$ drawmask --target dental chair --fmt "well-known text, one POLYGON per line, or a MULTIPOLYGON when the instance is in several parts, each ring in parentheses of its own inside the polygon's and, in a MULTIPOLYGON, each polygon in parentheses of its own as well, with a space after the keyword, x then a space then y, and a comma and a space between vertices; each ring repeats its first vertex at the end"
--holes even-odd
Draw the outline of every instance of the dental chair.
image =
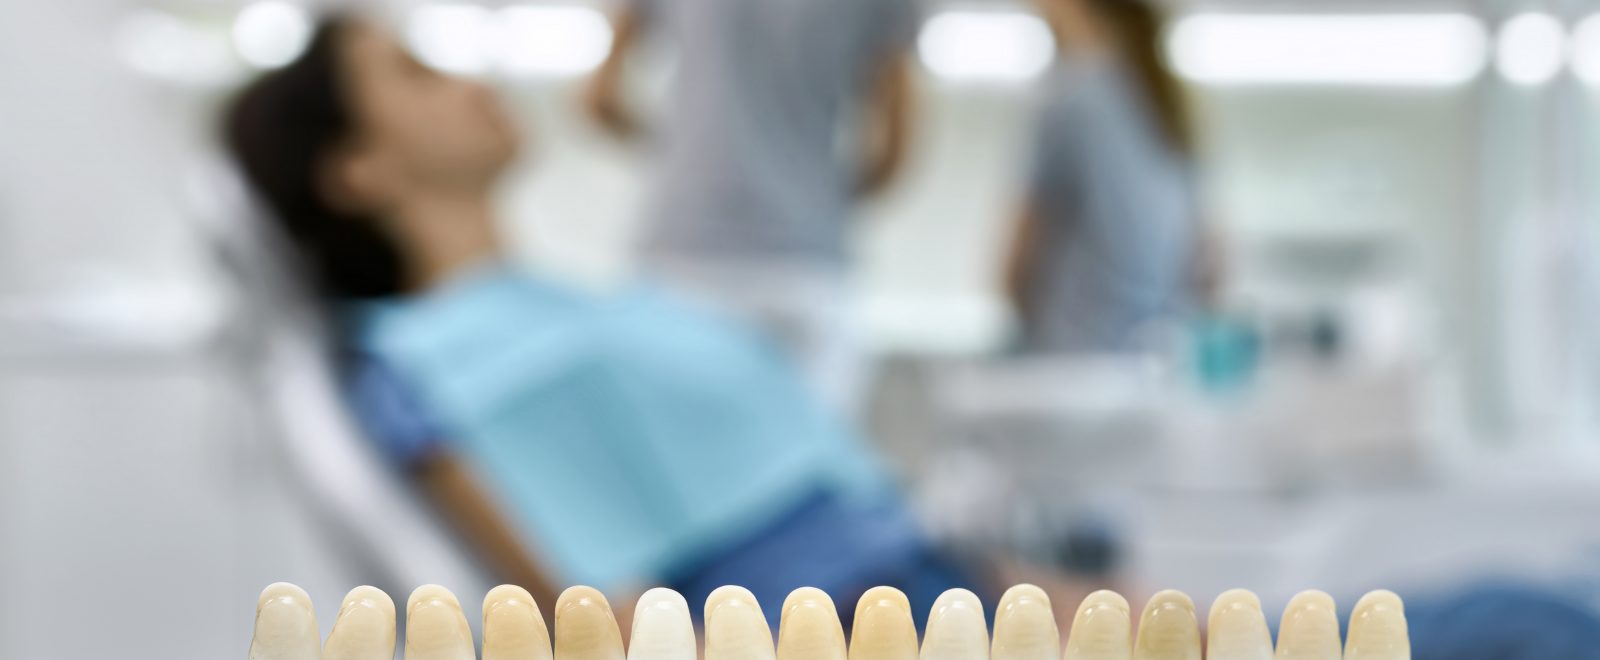
POLYGON ((492 578, 446 524, 431 511, 395 467, 384 460, 347 409, 325 341, 321 312, 302 283, 284 265, 292 262, 285 240, 257 218, 239 212, 209 215, 218 219, 205 232, 238 306, 233 329, 226 334, 236 371, 251 392, 266 422, 264 454, 292 497, 294 514, 310 521, 311 532, 339 555, 333 560, 344 568, 336 588, 347 589, 363 581, 395 594, 406 594, 419 585, 436 582, 465 593, 481 593, 493 585, 492 578))
POLYGON ((423 583, 459 584, 487 590, 493 584, 448 527, 430 511, 402 476, 379 456, 346 410, 329 361, 310 332, 285 332, 269 339, 258 368, 263 401, 276 419, 281 463, 303 489, 303 501, 322 521, 324 530, 351 554, 359 566, 370 567, 373 582, 387 585, 392 593, 405 593, 423 583))

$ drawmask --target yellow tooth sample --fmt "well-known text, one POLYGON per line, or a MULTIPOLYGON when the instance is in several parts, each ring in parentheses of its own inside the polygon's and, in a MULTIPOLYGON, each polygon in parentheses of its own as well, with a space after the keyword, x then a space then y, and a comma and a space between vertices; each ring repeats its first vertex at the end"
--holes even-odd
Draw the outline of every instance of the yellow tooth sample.
POLYGON ((681 595, 671 589, 657 588, 645 592, 637 602, 627 656, 631 660, 698 660, 698 645, 687 603, 681 595))
POLYGON ((332 630, 323 649, 323 660, 394 660, 396 634, 396 610, 392 599, 381 590, 370 586, 360 586, 349 592, 344 599, 332 630))
POLYGON ((712 592, 705 603, 705 660, 774 660, 775 652, 770 629, 757 600, 751 592, 739 586, 724 586, 712 592))
POLYGON ((475 660, 475 650, 471 632, 459 602, 449 590, 437 585, 425 585, 413 591, 408 600, 407 608, 405 658, 409 660, 475 660))
POLYGON ((1125 599, 1114 591, 1101 590, 1087 596, 1076 612, 1064 655, 1065 660, 1130 660, 1132 656, 1131 639, 1131 625, 1129 607, 1125 599))
POLYGON ((1200 634, 1193 601, 1180 591, 1167 590, 1154 594, 1142 612, 1134 653, 1135 660, 1200 660, 1202 656, 1200 634))
POLYGON ((1012 587, 1003 596, 997 609, 991 655, 992 660, 1056 660, 1061 654, 1059 633, 1048 596, 1037 586, 1025 584, 1012 587))
POLYGON ((249 660, 317 660, 320 656, 320 635, 312 603, 308 595, 297 586, 286 583, 273 583, 259 595, 253 636, 248 656, 249 660))
POLYGON ((918 660, 918 641, 909 601, 903 593, 894 588, 880 586, 869 590, 860 598, 856 609, 849 649, 849 660, 918 660))
POLYGON ((1210 613, 1208 628, 1208 643, 1206 656, 1207 660, 1270 660, 1273 655, 1271 639, 1259 599, 1249 591, 1237 589, 1222 593, 1214 603, 1210 613))
POLYGON ((1352 612, 1344 657, 1347 660, 1410 660, 1409 638, 1403 603, 1398 595, 1388 591, 1380 590, 1365 595, 1357 604, 1352 612))
POLYGON ((533 597, 523 588, 513 585, 501 585, 491 590, 486 596, 483 603, 483 660, 552 660, 552 649, 549 634, 541 611, 533 597))
POLYGON ((987 660, 989 652, 988 631, 982 604, 976 595, 966 589, 952 589, 942 594, 931 607, 920 655, 920 660, 987 660))
POLYGON ((846 660, 847 654, 842 627, 834 605, 826 593, 812 587, 803 587, 792 592, 785 600, 780 620, 780 629, 776 655, 779 660, 846 660))
POLYGON ((556 603, 554 657, 558 660, 624 660, 623 643, 615 618, 607 600, 599 591, 587 586, 577 586, 566 589, 556 603))
POLYGON ((1335 603, 1332 597, 1322 591, 1305 591, 1295 596, 1285 608, 1280 625, 1276 656, 1277 660, 1338 660, 1342 657, 1339 622, 1335 603))

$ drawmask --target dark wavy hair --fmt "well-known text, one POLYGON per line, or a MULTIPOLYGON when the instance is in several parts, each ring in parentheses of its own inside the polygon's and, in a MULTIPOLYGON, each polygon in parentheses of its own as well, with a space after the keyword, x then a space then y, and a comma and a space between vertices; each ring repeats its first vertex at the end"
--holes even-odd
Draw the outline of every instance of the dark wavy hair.
POLYGON ((1195 145, 1189 104, 1183 85, 1169 66, 1161 48, 1166 16, 1153 0, 1097 0, 1093 4, 1107 20, 1118 39, 1141 89, 1156 111, 1157 122, 1170 147, 1185 155, 1191 154, 1195 145))
POLYGON ((329 154, 356 131, 355 118, 350 110, 338 47, 354 21, 338 15, 322 18, 304 53, 291 64, 265 75, 243 89, 227 109, 223 125, 225 143, 259 196, 301 256, 319 293, 332 300, 374 298, 402 293, 407 270, 398 245, 372 218, 342 210, 327 200, 320 182, 322 164, 329 154))

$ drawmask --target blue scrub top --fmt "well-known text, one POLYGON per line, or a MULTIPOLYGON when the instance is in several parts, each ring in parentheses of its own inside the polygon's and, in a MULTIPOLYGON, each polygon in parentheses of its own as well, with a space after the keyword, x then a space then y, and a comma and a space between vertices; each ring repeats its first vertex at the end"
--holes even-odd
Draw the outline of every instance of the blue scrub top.
POLYGON ((407 384, 406 395, 383 388, 361 388, 385 407, 408 407, 402 399, 413 395, 432 423, 411 425, 392 449, 404 459, 435 450, 418 437, 448 438, 451 451, 474 466, 540 552, 543 561, 565 579, 606 588, 675 575, 767 528, 820 492, 870 499, 886 492, 886 480, 855 437, 811 401, 777 349, 730 320, 645 286, 602 297, 576 292, 507 267, 484 268, 420 296, 368 305, 359 311, 360 345, 378 359, 373 366, 407 384))
POLYGON ((1188 305, 1189 277, 1193 267, 1197 214, 1187 158, 1165 139, 1150 105, 1123 64, 1107 55, 1085 55, 1061 62, 1050 74, 1034 138, 1030 189, 1039 217, 1038 258, 1029 277, 1032 313, 1022 328, 1023 349, 1040 352, 1121 352, 1146 348, 1150 332, 1176 319, 1188 305))
POLYGON ((853 188, 858 178, 856 150, 839 148, 850 143, 855 116, 887 63, 912 47, 918 30, 920 3, 915 0, 625 0, 666 38, 676 63, 657 151, 642 249, 648 262, 710 256, 726 259, 774 259, 836 267, 844 265, 853 188))

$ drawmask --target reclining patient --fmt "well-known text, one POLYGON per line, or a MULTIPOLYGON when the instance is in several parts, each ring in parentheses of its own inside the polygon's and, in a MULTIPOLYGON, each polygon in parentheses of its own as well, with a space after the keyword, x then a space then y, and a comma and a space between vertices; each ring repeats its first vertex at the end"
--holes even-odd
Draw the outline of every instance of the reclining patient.
MULTIPOLYGON (((479 84, 442 75, 415 61, 390 34, 363 20, 335 17, 324 21, 299 60, 258 80, 237 98, 226 117, 226 140, 252 184, 298 251, 299 263, 334 312, 353 404, 376 440, 414 476, 419 486, 500 574, 552 603, 559 586, 583 582, 616 592, 671 584, 695 602, 721 584, 743 584, 765 599, 781 599, 792 587, 821 586, 845 604, 871 584, 900 585, 921 612, 959 577, 924 545, 865 448, 811 400, 778 351, 740 325, 641 285, 601 297, 566 288, 502 263, 490 202, 496 181, 518 152, 518 134, 493 93, 479 84)), ((762 604, 776 618, 778 600, 762 604)))

